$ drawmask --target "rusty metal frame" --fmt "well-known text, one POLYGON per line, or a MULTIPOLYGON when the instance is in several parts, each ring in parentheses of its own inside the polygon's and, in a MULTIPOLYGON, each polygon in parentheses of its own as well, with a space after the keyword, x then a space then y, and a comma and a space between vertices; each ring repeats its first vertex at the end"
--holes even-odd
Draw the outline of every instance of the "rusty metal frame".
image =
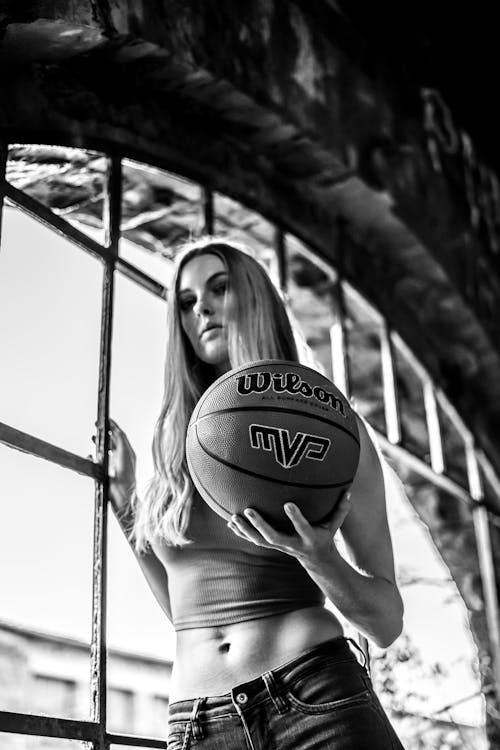
MULTIPOLYGON (((1 240, 2 200, 6 200, 45 224, 100 260, 104 266, 100 350, 96 462, 81 457, 0 422, 0 442, 19 450, 35 455, 96 480, 95 505, 93 597, 91 658, 91 699, 92 721, 81 721, 0 711, 0 731, 75 739, 91 743, 93 750, 108 750, 111 743, 127 746, 140 744, 145 747, 165 748, 165 741, 151 738, 106 732, 106 609, 107 527, 108 498, 109 398, 114 287, 114 270, 119 271, 146 290, 163 299, 167 298, 165 287, 119 256, 121 197, 121 166, 123 154, 110 157, 105 209, 106 244, 102 245, 39 202, 5 181, 7 145, 0 143, 0 236, 1 240)), ((399 410, 394 372, 393 334, 380 315, 382 368, 387 435, 376 432, 382 450, 403 461, 414 470, 472 508, 493 656, 495 683, 500 696, 500 618, 488 514, 485 507, 478 468, 479 462, 500 494, 500 482, 487 459, 477 448, 470 433, 462 422, 457 423, 454 409, 434 385, 412 352, 404 348, 422 381, 431 455, 431 466, 400 445, 399 410), (450 413, 465 442, 469 483, 468 490, 447 476, 443 467, 442 439, 436 405, 438 401, 450 413)), ((344 228, 339 224, 337 242, 338 268, 329 267, 328 272, 334 281, 332 300, 337 320, 330 332, 335 383, 349 396, 349 365, 345 335, 345 308, 342 249, 344 228)), ((282 288, 286 291, 289 271, 286 261, 286 234, 277 227, 275 248, 282 288)), ((212 234, 214 225, 214 206, 213 191, 201 187, 205 232, 212 234)), ((328 264, 311 250, 314 261, 324 270, 328 264)))
MULTIPOLYGON (((71 241, 96 258, 108 263, 112 260, 109 248, 102 245, 62 217, 56 214, 42 203, 6 182, 5 187, 5 196, 8 202, 21 209, 37 221, 41 222, 66 239, 71 241)), ((140 286, 156 296, 165 299, 166 295, 165 287, 129 262, 119 257, 114 259, 115 267, 125 276, 140 286)))
POLYGON ((77 455, 32 435, 0 422, 0 443, 35 456, 94 479, 96 483, 94 507, 93 574, 91 655, 91 692, 90 699, 91 721, 75 720, 6 711, 0 711, 0 732, 63 738, 82 741, 94 750, 108 750, 111 743, 125 746, 140 745, 150 748, 165 748, 165 740, 106 732, 106 599, 107 545, 109 418, 109 399, 114 286, 114 271, 118 270, 145 290, 162 299, 166 298, 166 288, 118 255, 120 232, 121 197, 121 156, 108 157, 108 181, 105 197, 105 245, 100 244, 46 206, 5 181, 8 145, 0 141, 0 230, 2 219, 4 199, 101 261, 104 266, 102 301, 97 422, 96 462, 77 455))
POLYGON ((98 481, 102 481, 102 468, 90 459, 85 459, 73 453, 26 433, 0 422, 0 442, 7 446, 52 462, 64 468, 69 469, 98 481))

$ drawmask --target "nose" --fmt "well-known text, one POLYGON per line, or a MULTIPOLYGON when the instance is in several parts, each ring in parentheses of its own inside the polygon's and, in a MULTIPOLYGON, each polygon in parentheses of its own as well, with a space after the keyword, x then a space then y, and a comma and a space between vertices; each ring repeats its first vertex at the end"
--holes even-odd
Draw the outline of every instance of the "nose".
POLYGON ((194 313, 198 316, 204 315, 208 315, 212 314, 213 310, 206 297, 203 294, 195 303, 193 306, 194 313))

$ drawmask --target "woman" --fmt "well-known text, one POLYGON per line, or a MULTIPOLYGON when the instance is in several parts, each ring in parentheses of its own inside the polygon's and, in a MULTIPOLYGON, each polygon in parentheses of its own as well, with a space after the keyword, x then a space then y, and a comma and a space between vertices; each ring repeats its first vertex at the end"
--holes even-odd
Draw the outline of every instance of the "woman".
POLYGON ((318 748, 375 750, 402 747, 373 692, 367 672, 354 655, 338 618, 323 606, 327 596, 342 616, 378 646, 387 647, 401 632, 403 606, 395 581, 392 547, 385 509, 385 483, 378 452, 360 419, 361 460, 350 491, 323 526, 311 526, 292 502, 285 509, 296 530, 292 536, 277 532, 252 508, 226 522, 208 508, 195 491, 187 470, 184 442, 189 416, 202 392, 220 375, 247 361, 270 358, 299 361, 296 343, 283 303, 262 267, 247 254, 222 241, 211 239, 194 245, 180 257, 169 302, 164 400, 153 440, 155 475, 142 501, 135 494, 135 456, 124 433, 111 421, 112 445, 110 491, 112 503, 154 593, 176 630, 177 640, 170 695, 168 750, 186 750, 194 744, 205 750, 235 750, 239 748, 318 748), (342 557, 332 539, 340 527, 350 561, 342 557))

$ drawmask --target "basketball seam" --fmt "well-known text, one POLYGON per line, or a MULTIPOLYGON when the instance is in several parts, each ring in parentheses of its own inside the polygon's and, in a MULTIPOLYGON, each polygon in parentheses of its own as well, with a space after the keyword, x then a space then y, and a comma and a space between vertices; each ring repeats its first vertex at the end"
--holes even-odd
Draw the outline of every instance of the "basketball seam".
POLYGON ((360 440, 346 428, 338 423, 316 414, 308 414, 303 411, 275 406, 258 406, 245 406, 231 407, 216 410, 195 418, 194 425, 209 417, 219 414, 225 414, 237 412, 246 412, 250 411, 267 412, 273 412, 279 414, 290 414, 307 418, 316 421, 320 421, 336 428, 350 436, 360 448, 360 440))
POLYGON ((317 484, 294 482, 276 478, 265 476, 251 470, 243 468, 224 459, 218 456, 207 448, 202 442, 197 433, 199 447, 211 458, 223 465, 227 467, 258 479, 284 485, 305 488, 312 490, 321 489, 325 489, 341 487, 352 482, 353 478, 347 480, 339 483, 317 484))
MULTIPOLYGON (((231 517, 231 513, 230 513, 217 501, 209 490, 205 486, 202 482, 199 476, 194 467, 190 456, 188 451, 186 451, 186 456, 188 464, 188 467, 192 476, 195 477, 199 484, 203 487, 203 491, 209 496, 211 500, 222 512, 223 516, 226 520, 231 517)), ((201 448, 201 443, 199 443, 201 448)))

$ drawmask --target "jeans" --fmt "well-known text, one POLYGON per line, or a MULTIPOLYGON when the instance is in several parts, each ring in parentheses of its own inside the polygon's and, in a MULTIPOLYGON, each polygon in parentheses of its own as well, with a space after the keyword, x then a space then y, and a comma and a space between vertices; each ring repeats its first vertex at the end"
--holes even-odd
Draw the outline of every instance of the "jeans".
POLYGON ((187 750, 194 748, 205 750, 404 750, 375 694, 367 672, 354 655, 346 638, 340 637, 322 643, 295 659, 250 681, 238 685, 225 695, 173 702, 169 708, 168 735, 167 750, 187 750))

